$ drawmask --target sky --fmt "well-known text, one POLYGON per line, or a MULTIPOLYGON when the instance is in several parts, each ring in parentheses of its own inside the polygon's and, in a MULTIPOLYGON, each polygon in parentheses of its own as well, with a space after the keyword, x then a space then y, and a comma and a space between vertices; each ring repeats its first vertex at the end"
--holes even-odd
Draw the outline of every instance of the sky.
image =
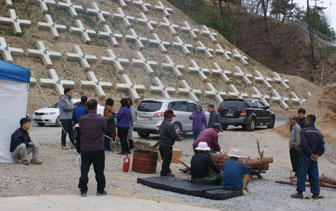
MULTIPOLYGON (((319 1, 317 4, 320 6, 327 7, 324 11, 328 18, 329 22, 333 27, 336 32, 336 12, 335 14, 336 8, 336 0, 319 0, 319 1)), ((307 2, 307 0, 294 0, 294 2, 298 4, 301 8, 302 7, 306 8, 307 2)), ((315 4, 315 0, 310 0, 310 6, 312 6, 315 4)))

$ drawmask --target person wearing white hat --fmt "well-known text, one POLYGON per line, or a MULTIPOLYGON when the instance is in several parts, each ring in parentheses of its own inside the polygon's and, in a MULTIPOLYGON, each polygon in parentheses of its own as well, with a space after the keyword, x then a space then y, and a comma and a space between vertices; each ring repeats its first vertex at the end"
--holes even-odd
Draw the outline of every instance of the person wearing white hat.
POLYGON ((240 150, 233 148, 229 154, 230 159, 229 160, 229 161, 223 163, 223 177, 222 184, 225 189, 232 190, 242 190, 245 185, 245 183, 243 187, 243 174, 250 174, 251 172, 251 168, 246 166, 239 163, 238 160, 241 156, 240 150))
POLYGON ((190 167, 191 175, 191 181, 192 183, 205 184, 220 184, 221 180, 221 173, 220 171, 215 164, 210 154, 210 146, 209 148, 206 142, 200 142, 196 148, 194 149, 198 152, 192 157, 191 162, 191 169, 190 167), (209 171, 211 171, 211 170, 215 173, 210 175, 209 171))

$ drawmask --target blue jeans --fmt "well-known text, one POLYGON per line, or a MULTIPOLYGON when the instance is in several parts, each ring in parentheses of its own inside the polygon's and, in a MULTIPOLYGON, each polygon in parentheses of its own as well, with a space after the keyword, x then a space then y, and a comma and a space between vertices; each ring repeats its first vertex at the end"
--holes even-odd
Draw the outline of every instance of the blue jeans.
POLYGON ((298 192, 301 193, 305 191, 305 187, 306 177, 308 173, 311 188, 311 192, 315 195, 319 195, 320 193, 319 179, 318 164, 316 161, 312 161, 309 157, 300 157, 299 160, 298 172, 297 189, 298 192))
POLYGON ((194 129, 193 130, 193 137, 195 141, 203 130, 201 129, 196 129, 198 130, 194 129))

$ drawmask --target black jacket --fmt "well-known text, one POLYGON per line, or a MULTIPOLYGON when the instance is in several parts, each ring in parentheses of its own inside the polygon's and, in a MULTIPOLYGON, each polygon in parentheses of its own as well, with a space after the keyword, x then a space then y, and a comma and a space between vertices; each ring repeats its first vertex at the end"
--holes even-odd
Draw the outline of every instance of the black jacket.
POLYGON ((301 148, 300 152, 301 156, 304 156, 309 157, 313 154, 318 154, 316 155, 321 156, 324 152, 325 149, 324 144, 323 136, 320 131, 317 130, 314 125, 309 125, 307 126, 301 130, 301 142, 300 144, 301 148))
POLYGON ((218 115, 214 110, 211 114, 210 112, 210 115, 208 123, 208 128, 212 128, 215 123, 219 123, 219 117, 218 115))
POLYGON ((215 173, 219 174, 220 172, 219 170, 214 163, 214 162, 210 154, 205 153, 201 152, 198 152, 192 157, 191 162, 191 173, 192 179, 198 179, 206 177, 210 176, 209 175, 209 170, 212 169, 215 173))
POLYGON ((10 148, 10 152, 14 152, 17 146, 23 143, 27 146, 29 146, 29 142, 31 142, 31 140, 28 132, 21 128, 19 128, 12 134, 11 139, 10 148))
POLYGON ((306 126, 305 125, 306 118, 300 119, 298 116, 296 119, 298 124, 300 125, 302 129, 306 126))
POLYGON ((165 146, 173 146, 175 142, 176 141, 180 140, 180 138, 177 134, 174 126, 169 120, 165 119, 162 123, 160 127, 160 132, 159 130, 160 136, 160 145, 165 146))

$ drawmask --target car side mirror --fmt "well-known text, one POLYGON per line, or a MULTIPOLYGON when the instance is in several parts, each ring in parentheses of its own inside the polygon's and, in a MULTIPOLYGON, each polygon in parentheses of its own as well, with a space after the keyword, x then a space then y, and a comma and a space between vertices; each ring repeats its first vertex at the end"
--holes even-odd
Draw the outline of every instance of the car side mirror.
POLYGON ((266 110, 270 108, 269 106, 265 106, 264 110, 265 109, 266 110))

